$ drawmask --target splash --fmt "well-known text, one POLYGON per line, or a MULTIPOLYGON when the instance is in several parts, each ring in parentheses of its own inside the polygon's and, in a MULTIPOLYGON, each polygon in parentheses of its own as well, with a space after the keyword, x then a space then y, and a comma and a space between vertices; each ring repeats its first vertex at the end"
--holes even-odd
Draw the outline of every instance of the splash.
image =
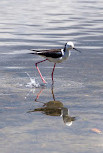
POLYGON ((33 87, 38 88, 40 87, 40 84, 37 82, 36 82, 35 78, 31 78, 29 74, 26 72, 25 72, 28 76, 30 80, 30 82, 26 84, 26 87, 35 88, 33 87))
POLYGON ((44 84, 40 84, 34 79, 36 78, 31 78, 31 76, 26 72, 25 72, 29 78, 30 80, 30 82, 25 85, 26 87, 30 88, 30 90, 25 97, 26 100, 27 98, 30 94, 31 93, 33 93, 34 95, 36 88, 41 88, 43 89, 46 88, 46 84, 42 83, 44 84))

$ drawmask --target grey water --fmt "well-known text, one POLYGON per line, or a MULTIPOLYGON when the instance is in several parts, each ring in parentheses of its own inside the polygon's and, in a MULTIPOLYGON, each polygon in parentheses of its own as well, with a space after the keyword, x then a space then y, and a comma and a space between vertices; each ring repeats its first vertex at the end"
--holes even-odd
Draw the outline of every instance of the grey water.
POLYGON ((76 0, 54 0, 56 1, 48 0, 41 1, 33 0, 23 0, 19 1, 15 0, 4 0, 0 2, 0 153, 41 153, 39 152, 47 153, 63 153, 61 152, 69 153, 103 153, 103 0, 91 0, 90 1, 76 0), (42 58, 35 55, 29 54, 31 49, 45 49, 62 48, 67 41, 73 41, 76 48, 82 51, 82 53, 78 53, 73 50, 70 57, 67 61, 57 65, 54 74, 54 87, 51 89, 51 75, 53 64, 54 63, 46 62, 38 65, 44 77, 47 82, 47 86, 40 86, 42 82, 38 73, 35 67, 35 62, 42 60, 42 58), (32 87, 30 81, 36 81, 37 86, 32 87))

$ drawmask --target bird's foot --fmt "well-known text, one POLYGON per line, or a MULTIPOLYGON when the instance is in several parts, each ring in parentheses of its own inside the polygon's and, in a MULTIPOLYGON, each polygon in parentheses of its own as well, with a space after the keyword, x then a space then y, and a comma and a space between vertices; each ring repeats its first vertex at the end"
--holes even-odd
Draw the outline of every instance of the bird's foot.
POLYGON ((47 83, 44 79, 42 80, 44 84, 48 84, 47 83))

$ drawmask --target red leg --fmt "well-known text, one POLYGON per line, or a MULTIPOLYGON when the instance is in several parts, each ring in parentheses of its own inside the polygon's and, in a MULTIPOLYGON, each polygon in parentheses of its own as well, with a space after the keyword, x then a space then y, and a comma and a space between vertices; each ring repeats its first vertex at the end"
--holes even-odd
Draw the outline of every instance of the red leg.
POLYGON ((35 65, 38 71, 43 82, 43 83, 47 83, 46 82, 43 77, 37 65, 38 64, 43 62, 49 59, 44 59, 46 60, 43 60, 39 62, 35 63, 35 65))
POLYGON ((35 101, 38 102, 36 101, 40 98, 39 97, 43 91, 45 89, 41 89, 39 93, 38 93, 36 98, 35 101))
POLYGON ((55 62, 53 69, 51 76, 52 74, 52 86, 54 84, 53 75, 56 64, 55 62))

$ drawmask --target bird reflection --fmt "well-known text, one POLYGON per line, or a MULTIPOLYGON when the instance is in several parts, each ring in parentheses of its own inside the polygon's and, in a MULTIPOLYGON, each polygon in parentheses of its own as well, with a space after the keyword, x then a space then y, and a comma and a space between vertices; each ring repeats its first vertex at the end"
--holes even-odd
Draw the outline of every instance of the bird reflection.
MULTIPOLYGON (((33 112, 37 112, 39 111, 46 115, 53 116, 60 116, 62 117, 65 124, 65 125, 70 126, 72 125, 73 121, 77 120, 76 119, 76 117, 72 117, 70 116, 68 108, 64 107, 62 102, 55 100, 54 92, 53 90, 53 86, 51 90, 52 91, 53 101, 45 102, 47 103, 40 102, 44 104, 43 105, 43 106, 39 108, 37 108, 33 110, 29 111, 29 113, 33 112)), ((41 95, 42 91, 43 93, 44 88, 42 89, 41 89, 39 93, 38 92, 36 99, 35 98, 36 103, 37 101, 39 102, 38 100, 40 95, 41 95)))
POLYGON ((71 126, 72 125, 72 121, 75 121, 76 119, 76 117, 72 117, 69 115, 69 111, 68 108, 63 107, 62 110, 62 114, 61 115, 63 118, 64 123, 68 126, 71 126))

